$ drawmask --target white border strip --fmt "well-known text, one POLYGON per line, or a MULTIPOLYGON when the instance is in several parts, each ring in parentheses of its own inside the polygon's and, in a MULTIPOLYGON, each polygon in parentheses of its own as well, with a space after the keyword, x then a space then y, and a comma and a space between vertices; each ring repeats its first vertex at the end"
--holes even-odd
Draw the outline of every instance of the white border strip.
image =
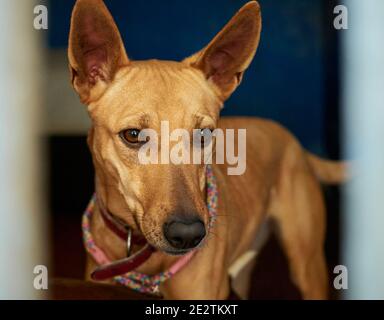
POLYGON ((353 159, 353 172, 355 176, 347 187, 345 194, 345 202, 342 225, 344 229, 343 258, 349 272, 349 289, 345 291, 344 297, 348 299, 384 299, 384 293, 384 41, 383 37, 384 25, 384 0, 363 1, 359 0, 349 0, 344 2, 349 12, 349 30, 340 31, 343 35, 343 75, 342 82, 345 86, 343 94, 343 110, 345 122, 345 131, 346 155, 349 159, 353 159))

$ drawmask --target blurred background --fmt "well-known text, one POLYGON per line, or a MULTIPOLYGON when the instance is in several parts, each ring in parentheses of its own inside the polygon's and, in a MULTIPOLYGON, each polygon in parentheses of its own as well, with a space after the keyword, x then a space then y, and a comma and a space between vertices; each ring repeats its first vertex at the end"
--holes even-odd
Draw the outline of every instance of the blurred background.
MULTIPOLYGON (((5 92, 0 117, 5 149, 1 149, 0 157, 13 150, 15 155, 2 163, 2 174, 23 168, 27 172, 34 171, 40 178, 40 184, 30 183, 20 174, 8 180, 19 179, 25 188, 25 194, 16 194, 22 186, 4 187, 1 193, 7 203, 17 203, 20 195, 26 204, 36 202, 36 208, 10 206, 7 210, 45 212, 40 221, 50 221, 32 234, 37 243, 47 245, 39 256, 50 265, 50 277, 82 279, 84 259, 80 225, 81 215, 93 192, 93 168, 86 142, 86 134, 90 125, 85 107, 81 105, 70 85, 66 50, 68 41, 70 16, 75 0, 49 0, 15 4, 10 1, 1 1, 7 16, 11 10, 18 18, 10 25, 22 24, 23 28, 13 31, 0 19, 4 25, 0 34, 11 46, 1 54, 2 78, 0 82, 0 93, 5 92), (32 29, 33 5, 46 4, 49 14, 49 30, 36 30, 32 29), (34 128, 27 140, 12 135, 6 126, 13 115, 20 127, 33 121, 34 128), (16 74, 9 66, 13 59, 24 61, 27 67, 15 76, 13 87, 9 85, 9 74, 16 74), (12 101, 22 88, 31 94, 22 101, 12 101), (40 145, 31 155, 23 146, 24 142, 29 148, 33 142, 40 145), (7 98, 17 107, 12 116, 7 110, 7 98), (17 37, 34 40, 20 45, 17 37), (18 156, 15 150, 20 148, 23 152, 18 156), (29 104, 33 104, 35 113, 31 111, 29 104)), ((359 151, 340 142, 342 138, 354 136, 354 130, 349 130, 343 106, 346 102, 353 104, 353 96, 360 84, 343 80, 357 75, 350 74, 359 61, 350 59, 348 67, 340 62, 346 59, 345 48, 357 46, 354 30, 336 30, 333 23, 335 18, 334 9, 342 1, 330 0, 260 0, 263 18, 263 31, 257 55, 242 84, 226 104, 223 115, 243 115, 267 118, 280 122, 296 135, 305 148, 318 155, 332 159, 340 159, 341 154, 358 156, 359 151)), ((176 1, 105 0, 119 28, 131 59, 140 60, 152 58, 171 60, 180 60, 203 48, 247 0, 176 1)), ((254 272, 250 298, 269 298, 290 299, 301 297, 290 281, 285 258, 275 239, 271 239, 263 251, 254 272)), ((354 237, 342 228, 345 224, 341 223, 340 191, 338 187, 324 188, 328 212, 326 251, 331 279, 334 279, 333 268, 345 261, 358 261, 343 241, 354 241, 354 237), (351 259, 344 255, 349 251, 351 259)), ((359 23, 365 32, 372 13, 381 21, 380 11, 370 7, 363 11, 364 5, 351 0, 345 2, 349 10, 367 17, 359 23)), ((0 230, 18 228, 17 218, 8 217, 14 227, 3 225, 0 230)), ((345 198, 354 199, 359 192, 352 188, 345 198)), ((349 297, 332 289, 332 298, 349 297)), ((356 15, 348 22, 351 27, 357 20, 356 15)), ((371 2, 382 8, 380 1, 372 0, 371 2)), ((365 41, 375 43, 374 35, 365 41)), ((352 229, 361 219, 350 223, 352 229)), ((20 244, 20 251, 30 249, 20 244)), ((384 285, 376 292, 383 294, 384 285)), ((0 289, 0 297, 8 296, 0 289)), ((357 59, 365 59, 364 52, 357 59)), ((8 241, 13 237, 8 233, 8 241)), ((366 32, 359 35, 364 38, 366 32)))

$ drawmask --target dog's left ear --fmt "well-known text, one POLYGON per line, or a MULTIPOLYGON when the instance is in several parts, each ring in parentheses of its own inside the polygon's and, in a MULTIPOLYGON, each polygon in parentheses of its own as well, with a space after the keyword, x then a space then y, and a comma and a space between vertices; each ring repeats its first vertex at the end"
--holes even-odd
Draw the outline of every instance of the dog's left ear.
POLYGON ((205 49, 186 59, 183 62, 202 70, 208 80, 213 82, 218 90, 219 97, 224 101, 229 97, 241 82, 244 72, 249 66, 256 52, 260 40, 261 24, 261 14, 259 4, 255 1, 251 1, 242 7, 239 11, 205 49))

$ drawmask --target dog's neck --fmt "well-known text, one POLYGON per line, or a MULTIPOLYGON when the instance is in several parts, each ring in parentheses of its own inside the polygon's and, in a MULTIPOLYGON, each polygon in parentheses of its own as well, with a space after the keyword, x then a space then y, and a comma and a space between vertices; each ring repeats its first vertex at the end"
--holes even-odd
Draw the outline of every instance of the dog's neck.
MULTIPOLYGON (((102 216, 102 212, 99 204, 96 205, 91 225, 91 230, 95 240, 95 242, 105 253, 109 258, 113 261, 125 258, 127 255, 127 246, 126 241, 122 240, 111 228, 107 226, 102 216)), ((155 251, 152 255, 143 265, 136 269, 136 271, 151 275, 165 271, 179 258, 177 257, 171 256, 159 251, 155 251)), ((114 208, 125 208, 124 204, 124 200, 112 187, 106 188, 101 183, 100 179, 96 179, 96 188, 98 196, 101 197, 101 203, 114 203, 114 208)), ((137 223, 134 218, 128 219, 125 221, 132 229, 134 233, 141 234, 137 223)), ((132 246, 132 253, 136 252, 142 247, 133 243, 132 246)), ((133 213, 129 216, 133 217, 133 213)))
POLYGON ((130 210, 126 204, 126 201, 119 190, 115 182, 111 179, 105 176, 106 175, 101 173, 96 166, 95 190, 98 197, 98 204, 103 206, 104 210, 106 210, 111 213, 123 220, 125 224, 129 226, 135 233, 140 233, 140 229, 139 224, 136 218, 134 213, 130 211, 130 210), (123 213, 124 218, 121 217, 123 213))

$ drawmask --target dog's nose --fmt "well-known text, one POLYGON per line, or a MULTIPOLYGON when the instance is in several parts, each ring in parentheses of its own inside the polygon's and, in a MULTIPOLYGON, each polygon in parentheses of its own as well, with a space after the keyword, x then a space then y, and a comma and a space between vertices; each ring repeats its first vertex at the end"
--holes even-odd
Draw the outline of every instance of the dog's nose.
POLYGON ((202 240, 205 236, 206 232, 204 224, 201 220, 197 218, 198 219, 173 219, 168 222, 164 224, 164 233, 165 237, 172 246, 177 249, 190 249, 196 247, 202 240))

